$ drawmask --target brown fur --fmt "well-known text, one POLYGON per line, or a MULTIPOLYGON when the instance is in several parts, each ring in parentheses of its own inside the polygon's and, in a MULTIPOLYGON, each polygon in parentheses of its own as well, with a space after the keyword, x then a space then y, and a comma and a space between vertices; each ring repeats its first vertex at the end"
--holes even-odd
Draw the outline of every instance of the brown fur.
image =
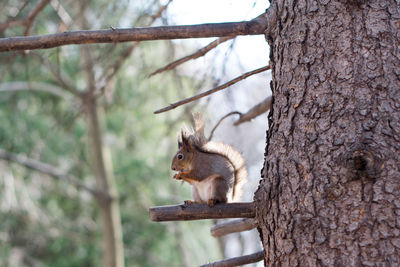
POLYGON ((247 181, 247 170, 243 159, 239 152, 230 146, 219 142, 208 142, 204 135, 204 125, 200 114, 193 114, 195 130, 182 129, 179 144, 179 149, 173 159, 171 169, 179 172, 173 178, 186 181, 193 185, 193 195, 195 202, 206 203, 211 206, 216 203, 220 202, 239 201, 240 197, 242 184, 247 181))

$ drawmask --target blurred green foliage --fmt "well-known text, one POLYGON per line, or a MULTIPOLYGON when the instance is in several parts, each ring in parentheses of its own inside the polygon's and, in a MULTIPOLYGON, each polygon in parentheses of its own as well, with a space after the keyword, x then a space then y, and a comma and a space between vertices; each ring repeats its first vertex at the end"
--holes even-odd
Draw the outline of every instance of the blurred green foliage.
MULTIPOLYGON (((193 80, 180 77, 183 88, 177 85, 177 79, 170 75, 161 75, 148 79, 147 74, 171 60, 171 42, 147 42, 141 44, 125 62, 113 81, 110 91, 100 96, 98 101, 102 107, 104 143, 111 149, 113 168, 119 194, 126 266, 173 266, 194 265, 217 259, 219 254, 216 242, 209 234, 210 222, 205 221, 185 223, 151 223, 147 212, 150 206, 178 203, 190 197, 189 188, 171 179, 170 160, 175 151, 176 133, 186 115, 178 112, 156 116, 152 112, 174 99, 193 93, 193 80)), ((87 123, 82 113, 83 106, 77 97, 67 91, 57 75, 61 75, 82 93, 87 88, 87 80, 81 46, 67 46, 53 49, 0 54, 0 86, 18 82, 30 83, 37 82, 57 87, 63 93, 64 97, 37 90, 0 91, 0 149, 22 155, 54 166, 78 178, 94 188, 95 182, 90 160, 87 123)), ((102 235, 97 204, 87 192, 77 189, 67 182, 58 180, 16 164, 0 160, 0 266, 102 266, 102 235)), ((116 1, 112 3, 103 0, 81 1, 59 1, 72 21, 66 26, 52 5, 46 6, 36 19, 30 34, 45 34, 54 32, 65 27, 69 30, 79 29, 82 16, 86 16, 87 28, 95 29, 112 27, 144 26, 161 5, 158 1, 116 1)), ((97 81, 110 73, 112 63, 116 61, 121 53, 132 43, 112 45, 89 45, 94 64, 92 68, 97 81)), ((37 1, 6 0, 0 12, 0 22, 24 18, 34 6, 37 1)), ((14 26, 0 33, 1 37, 23 35, 24 27, 14 26)))

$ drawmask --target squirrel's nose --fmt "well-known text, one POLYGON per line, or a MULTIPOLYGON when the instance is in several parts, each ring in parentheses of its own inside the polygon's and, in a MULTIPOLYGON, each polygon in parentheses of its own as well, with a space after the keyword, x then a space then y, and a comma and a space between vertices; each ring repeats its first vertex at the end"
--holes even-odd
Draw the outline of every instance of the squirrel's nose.
POLYGON ((175 171, 176 171, 176 168, 173 166, 171 166, 171 169, 175 171))

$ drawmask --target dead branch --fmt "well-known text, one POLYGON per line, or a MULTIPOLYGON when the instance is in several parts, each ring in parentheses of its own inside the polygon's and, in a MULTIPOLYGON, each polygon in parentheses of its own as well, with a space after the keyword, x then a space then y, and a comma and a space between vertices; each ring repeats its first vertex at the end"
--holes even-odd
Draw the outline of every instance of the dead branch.
POLYGON ((12 21, 8 21, 0 24, 0 30, 2 31, 9 27, 14 26, 20 25, 24 25, 25 21, 23 20, 10 20, 12 21))
MULTIPOLYGON (((140 43, 141 42, 136 42, 122 52, 118 58, 110 68, 111 69, 112 69, 111 73, 107 75, 107 77, 103 80, 101 84, 105 84, 101 87, 100 92, 103 93, 109 88, 113 79, 120 69, 125 61, 139 45, 140 43)), ((172 1, 173 0, 169 0, 166 4, 161 7, 156 13, 156 14, 151 17, 151 21, 149 22, 148 26, 152 25, 162 14, 167 8, 172 1)))
POLYGON ((152 17, 152 21, 151 23, 153 22, 160 17, 161 17, 162 13, 166 10, 169 5, 173 0, 169 0, 165 5, 161 6, 161 8, 156 12, 157 13, 151 16, 152 17))
POLYGON ((76 96, 81 97, 81 94, 77 88, 73 85, 73 81, 69 78, 67 74, 62 71, 58 71, 57 67, 49 61, 49 59, 43 56, 38 53, 32 52, 31 54, 37 57, 44 65, 53 75, 59 85, 64 89, 76 96))
POLYGON ((173 26, 164 26, 145 28, 115 29, 99 30, 73 31, 44 35, 20 37, 22 36, 2 38, 0 40, 0 52, 20 50, 45 49, 65 45, 76 44, 111 43, 135 41, 160 40, 196 38, 248 35, 254 35, 263 34, 266 29, 266 19, 264 14, 250 21, 221 23, 214 23, 193 25, 173 26))
POLYGON ((33 22, 36 17, 44 8, 50 1, 51 0, 39 0, 35 6, 29 14, 25 20, 26 20, 25 25, 26 23, 26 28, 24 34, 25 36, 28 35, 31 28, 33 24, 33 22))
POLYGON ((235 126, 240 125, 240 124, 251 120, 269 110, 272 102, 272 96, 270 96, 252 108, 247 112, 243 114, 243 113, 236 111, 231 112, 223 116, 212 129, 210 135, 208 139, 210 141, 212 138, 214 133, 217 128, 222 122, 225 119, 230 116, 234 115, 238 115, 240 116, 238 120, 234 123, 235 126))
POLYGON ((196 52, 190 55, 184 57, 175 61, 174 61, 150 74, 149 77, 174 68, 190 60, 198 58, 205 55, 208 52, 220 44, 233 38, 235 38, 231 36, 226 36, 228 37, 222 37, 212 42, 206 46, 202 48, 196 52))
POLYGON ((67 94, 59 87, 51 84, 46 83, 34 82, 11 82, 7 83, 0 83, 0 92, 15 91, 40 91, 52 94, 53 95, 66 99, 67 98, 67 94))
POLYGON ((39 0, 34 7, 29 13, 26 18, 19 20, 13 20, 3 23, 0 24, 0 30, 3 30, 11 26, 21 25, 25 25, 26 27, 24 34, 24 35, 28 35, 29 32, 32 26, 33 22, 36 17, 44 8, 50 1, 51 0, 39 0))
POLYGON ((62 23, 64 24, 64 27, 68 27, 74 21, 65 9, 58 0, 51 0, 50 4, 53 7, 62 23))
POLYGON ((259 252, 243 256, 237 257, 232 258, 219 261, 203 265, 200 267, 228 267, 239 266, 252 263, 258 262, 264 259, 264 253, 263 251, 259 251, 259 252))
POLYGON ((239 219, 221 223, 213 226, 211 227, 210 231, 213 237, 220 237, 228 234, 245 231, 251 230, 257 226, 256 220, 247 218, 248 219, 239 219))
POLYGON ((240 115, 240 118, 233 124, 236 126, 244 122, 245 122, 249 121, 262 114, 269 110, 271 106, 272 102, 272 96, 270 96, 255 106, 245 113, 240 115))
POLYGON ((218 204, 213 207, 210 207, 205 204, 185 204, 169 206, 163 206, 153 207, 149 208, 150 218, 153 221, 172 221, 191 220, 210 219, 233 218, 253 218, 255 214, 254 206, 252 202, 244 202, 242 203, 236 203, 218 204))
POLYGON ((222 122, 225 119, 230 116, 235 115, 243 115, 240 112, 236 111, 232 112, 231 112, 223 116, 216 124, 213 128, 210 133, 210 136, 208 138, 209 141, 211 141, 214 133, 217 128, 222 122))
POLYGON ((173 109, 177 107, 188 103, 199 99, 203 97, 207 96, 216 92, 224 89, 252 75, 260 73, 270 69, 270 65, 263 67, 246 73, 222 85, 216 87, 200 94, 194 96, 174 103, 169 105, 170 106, 155 111, 154 113, 156 114, 168 111, 173 109))
POLYGON ((32 159, 26 157, 22 155, 19 155, 5 151, 0 148, 0 159, 2 159, 10 162, 14 162, 19 164, 25 167, 42 173, 54 178, 61 180, 66 180, 75 186, 80 189, 86 190, 94 196, 101 199, 110 199, 110 197, 101 192, 91 188, 83 183, 77 178, 71 175, 67 174, 60 170, 48 164, 32 159))
POLYGON ((29 4, 30 0, 24 0, 24 2, 20 8, 19 9, 17 13, 14 17, 18 17, 23 11, 27 6, 29 4))

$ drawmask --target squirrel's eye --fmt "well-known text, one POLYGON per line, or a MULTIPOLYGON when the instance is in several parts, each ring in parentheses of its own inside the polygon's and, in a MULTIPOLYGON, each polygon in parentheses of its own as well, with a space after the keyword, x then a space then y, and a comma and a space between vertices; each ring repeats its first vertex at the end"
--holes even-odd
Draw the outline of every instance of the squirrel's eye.
POLYGON ((180 160, 182 160, 183 159, 183 155, 182 154, 178 154, 177 158, 180 160))

